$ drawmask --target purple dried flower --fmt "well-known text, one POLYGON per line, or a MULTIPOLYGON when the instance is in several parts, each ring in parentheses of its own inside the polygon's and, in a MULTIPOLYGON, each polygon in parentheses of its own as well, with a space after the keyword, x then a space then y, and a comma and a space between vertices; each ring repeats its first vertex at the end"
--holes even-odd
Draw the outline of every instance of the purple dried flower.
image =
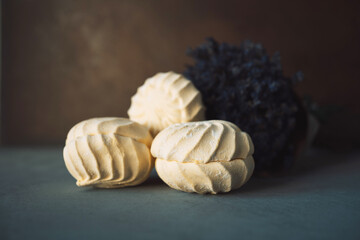
POLYGON ((206 107, 206 119, 219 119, 231 121, 250 134, 255 146, 256 171, 275 170, 291 166, 292 158, 296 149, 292 140, 299 120, 303 121, 305 114, 293 89, 293 83, 303 80, 303 75, 300 71, 291 78, 284 77, 279 53, 276 53, 270 58, 261 44, 257 44, 250 41, 244 41, 238 47, 225 43, 219 43, 209 37, 205 43, 194 49, 189 49, 187 54, 195 60, 194 65, 187 66, 184 75, 193 82, 202 94, 203 100, 206 107))

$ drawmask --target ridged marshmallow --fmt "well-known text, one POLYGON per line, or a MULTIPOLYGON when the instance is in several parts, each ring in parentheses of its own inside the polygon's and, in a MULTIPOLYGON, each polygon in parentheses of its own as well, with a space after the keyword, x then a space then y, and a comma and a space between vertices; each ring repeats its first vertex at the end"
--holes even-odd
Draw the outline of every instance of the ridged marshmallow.
POLYGON ((204 164, 190 163, 182 163, 174 161, 169 161, 158 158, 155 163, 156 169, 159 176, 166 184, 175 189, 187 192, 194 192, 202 194, 208 193, 215 194, 219 192, 227 192, 240 187, 245 183, 246 183, 253 173, 254 163, 252 156, 248 156, 245 160, 237 159, 228 162, 212 162, 204 164))
POLYGON ((153 159, 150 153, 150 148, 152 141, 151 135, 147 128, 137 123, 125 118, 93 118, 77 124, 69 131, 63 153, 66 166, 70 173, 77 181, 77 186, 86 186, 91 185, 108 188, 138 185, 147 179, 153 167, 153 159))
POLYGON ((151 149, 152 155, 158 158, 181 162, 189 162, 204 163, 220 161, 230 161, 234 159, 244 159, 253 154, 254 148, 251 139, 247 133, 241 131, 236 125, 226 121, 218 120, 211 120, 213 121, 189 122, 191 123, 175 124, 170 126, 159 133, 154 140, 151 149))
POLYGON ((161 131, 155 138, 152 145, 151 150, 152 155, 157 158, 155 162, 155 167, 158 174, 162 180, 172 188, 186 192, 207 193, 215 194, 219 192, 228 192, 241 186, 248 181, 252 174, 254 169, 254 161, 252 156, 254 149, 250 136, 246 133, 241 131, 237 126, 227 121, 215 120, 207 121, 175 124, 161 131))
POLYGON ((131 105, 128 111, 129 118, 146 126, 149 128, 153 136, 154 136, 163 129, 173 124, 194 121, 199 121, 204 120, 204 108, 201 97, 201 94, 192 83, 181 75, 173 72, 169 72, 165 73, 159 73, 152 77, 147 79, 143 85, 137 89, 137 93, 131 98, 131 105))

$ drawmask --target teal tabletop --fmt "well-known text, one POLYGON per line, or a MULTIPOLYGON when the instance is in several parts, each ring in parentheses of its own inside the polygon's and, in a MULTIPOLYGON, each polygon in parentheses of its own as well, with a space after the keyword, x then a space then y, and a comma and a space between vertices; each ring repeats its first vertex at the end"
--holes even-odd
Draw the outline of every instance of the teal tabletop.
POLYGON ((210 195, 191 194, 173 190, 160 180, 154 171, 144 184, 134 187, 119 189, 96 189, 91 187, 79 188, 66 169, 63 160, 61 148, 1 148, 0 153, 0 239, 169 239, 336 239, 360 239, 360 151, 344 153, 334 153, 327 150, 313 150, 298 159, 294 169, 287 176, 267 178, 253 178, 240 189, 226 194, 210 195))

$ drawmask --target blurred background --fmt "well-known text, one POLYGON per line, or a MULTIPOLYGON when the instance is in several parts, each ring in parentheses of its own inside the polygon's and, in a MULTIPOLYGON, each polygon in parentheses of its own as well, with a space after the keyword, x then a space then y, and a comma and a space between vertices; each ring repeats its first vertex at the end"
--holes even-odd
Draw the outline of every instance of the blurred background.
POLYGON ((204 42, 205 38, 211 36, 218 40, 238 45, 242 40, 249 39, 263 44, 270 54, 280 51, 285 75, 290 76, 299 70, 303 71, 306 79, 295 88, 301 97, 307 93, 320 105, 333 105, 341 107, 326 124, 322 125, 315 142, 317 146, 330 147, 337 149, 357 148, 360 144, 360 110, 359 106, 360 74, 360 1, 346 0, 342 1, 282 0, 277 1, 255 0, 248 1, 178 0, 171 1, 159 0, 121 0, 3 0, 2 5, 2 68, 1 91, 1 145, 63 145, 68 131, 77 122, 91 117, 112 116, 127 117, 127 110, 130 105, 130 98, 145 79, 161 71, 183 72, 187 63, 192 62, 185 52, 188 47, 195 47, 204 42))

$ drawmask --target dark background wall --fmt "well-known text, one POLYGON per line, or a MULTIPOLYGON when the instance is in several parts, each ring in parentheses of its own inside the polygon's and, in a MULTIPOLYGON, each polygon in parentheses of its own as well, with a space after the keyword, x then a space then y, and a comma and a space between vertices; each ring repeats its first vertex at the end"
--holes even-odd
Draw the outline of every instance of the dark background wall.
POLYGON ((359 146, 360 122, 359 94, 360 86, 359 56, 360 52, 360 1, 333 1, 287 0, 273 1, 259 0, 239 1, 179 0, 175 1, 157 0, 150 1, 82 0, 11 0, 3 1, 2 12, 3 31, 2 36, 2 133, 3 144, 62 144, 69 129, 77 122, 94 116, 125 116, 130 103, 130 98, 145 79, 160 71, 174 70, 181 73, 190 60, 185 54, 187 47, 200 45, 208 35, 220 40, 238 44, 245 39, 261 42, 271 54, 278 50, 281 54, 285 74, 290 75, 301 69, 305 75, 305 81, 297 86, 298 94, 310 94, 319 104, 336 104, 342 106, 344 110, 334 115, 330 122, 321 129, 316 143, 328 146, 359 146))

